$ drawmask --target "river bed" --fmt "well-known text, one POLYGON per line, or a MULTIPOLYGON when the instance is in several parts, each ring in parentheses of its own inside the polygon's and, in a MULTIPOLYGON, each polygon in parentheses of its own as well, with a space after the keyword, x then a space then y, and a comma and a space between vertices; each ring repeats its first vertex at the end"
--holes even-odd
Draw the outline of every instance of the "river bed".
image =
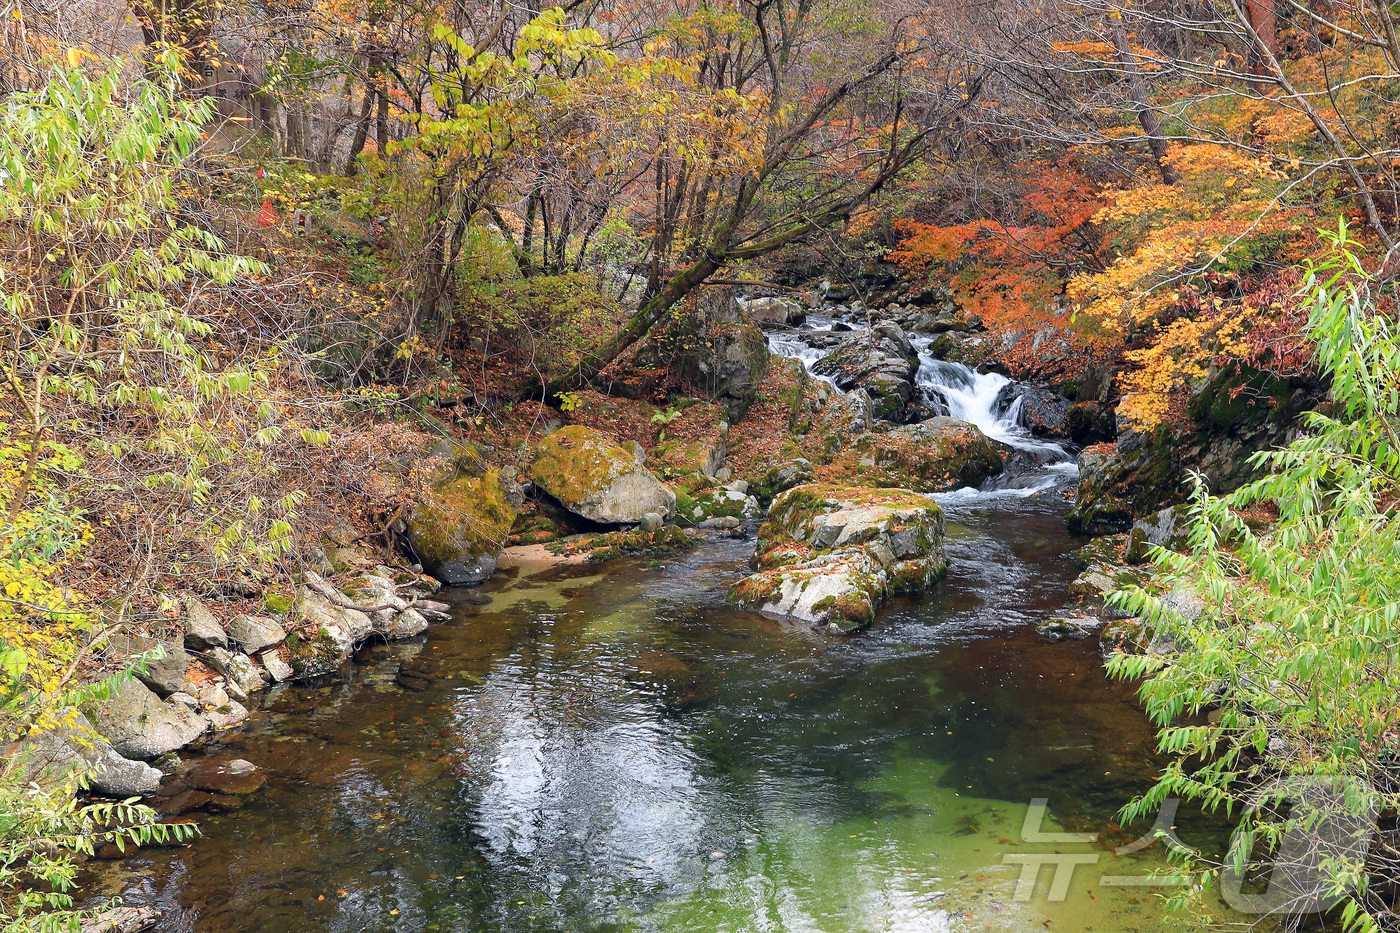
MULTIPOLYGON (((667 562, 620 561, 601 567, 521 567, 493 578, 485 607, 459 600, 454 620, 411 642, 365 650, 355 666, 324 684, 279 688, 213 751, 245 757, 268 771, 267 787, 238 810, 202 817, 202 838, 188 848, 149 850, 99 870, 98 890, 164 911, 158 930, 207 933, 319 931, 782 931, 1126 931, 1196 927, 1193 917, 1165 914, 1160 898, 1176 891, 1142 884, 1164 861, 1160 842, 1130 854, 1113 854, 1149 827, 1116 828, 1115 810, 1153 779, 1152 731, 1127 686, 1105 680, 1094 641, 1047 643, 1031 627, 1061 606, 1074 575, 1060 486, 1033 495, 947 496, 949 575, 931 593, 888 603, 872 630, 840 639, 729 608, 723 594, 744 572, 753 541, 717 540, 667 562), (1067 889, 1057 898, 1052 863, 1020 888, 1027 858, 1062 855, 1067 889), (1096 841, 1045 841, 1035 832, 1096 835, 1096 841), (1025 823, 1034 799, 1048 799, 1047 816, 1025 823), (397 676, 405 663, 425 675, 402 687, 397 676)), ((1183 818, 1179 833, 1190 844, 1219 831, 1183 818)))

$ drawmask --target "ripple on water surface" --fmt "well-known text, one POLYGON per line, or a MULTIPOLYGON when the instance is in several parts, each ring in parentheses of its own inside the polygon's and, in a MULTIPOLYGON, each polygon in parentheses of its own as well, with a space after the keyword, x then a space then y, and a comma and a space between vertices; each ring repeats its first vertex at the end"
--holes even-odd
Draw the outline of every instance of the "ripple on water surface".
POLYGON ((839 640, 725 607, 722 593, 743 572, 751 543, 712 543, 654 570, 633 562, 499 578, 488 607, 460 606, 460 618, 414 642, 376 648, 335 682, 271 694, 246 730, 225 736, 226 750, 263 765, 271 777, 263 793, 241 809, 203 818, 204 838, 190 848, 150 851, 100 870, 101 889, 166 909, 161 931, 745 931, 1137 930, 1161 925, 1160 889, 1100 885, 1101 875, 1140 877, 1162 865, 1160 845, 1120 858, 1111 849, 1139 835, 1112 828, 1096 842, 1027 842, 1021 837, 1031 799, 1050 798, 1043 832, 1102 831, 1122 803, 1152 780, 1151 731, 1125 688, 1104 681, 1093 644, 1040 642, 1028 626, 1058 606, 1074 570, 1057 510, 1030 501, 1013 513, 950 503, 949 576, 933 593, 889 605, 874 630, 839 640), (1016 897, 1023 856, 1080 855, 1062 902, 1049 898, 1055 866, 1043 867, 1029 900, 1016 897), (398 666, 416 655, 435 676, 416 692, 395 683, 398 666))

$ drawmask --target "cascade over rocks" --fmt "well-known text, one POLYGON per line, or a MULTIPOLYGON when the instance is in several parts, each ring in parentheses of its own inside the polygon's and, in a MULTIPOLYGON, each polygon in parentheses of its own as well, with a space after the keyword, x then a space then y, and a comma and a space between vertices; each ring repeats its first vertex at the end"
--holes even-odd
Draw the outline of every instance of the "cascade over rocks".
POLYGON ((873 418, 896 423, 909 421, 909 403, 920 401, 922 396, 915 386, 915 378, 918 367, 918 356, 904 331, 895 323, 881 323, 866 333, 856 333, 841 340, 837 348, 814 365, 813 370, 816 374, 832 377, 837 387, 844 391, 863 389, 871 398, 873 418))
POLYGON ((571 512, 592 521, 608 524, 637 524, 648 513, 654 512, 667 519, 675 513, 676 497, 634 455, 598 431, 579 425, 570 425, 548 435, 536 445, 532 476, 536 486, 552 496, 571 512))
POLYGON ((473 586, 485 581, 494 570, 524 497, 518 485, 500 469, 488 465, 481 451, 471 445, 441 441, 429 449, 424 466, 428 474, 428 493, 407 520, 404 536, 409 549, 427 572, 450 586, 473 586))
POLYGON ((1072 405, 1069 399, 1050 387, 1030 382, 1010 382, 998 393, 997 404, 999 410, 1006 411, 1019 402, 1018 420, 1036 436, 1050 438, 1066 438, 1070 436, 1070 424, 1069 415, 1072 405))
POLYGON ((728 597, 737 604, 770 615, 846 632, 867 626, 887 595, 928 589, 947 569, 942 547, 944 517, 937 504, 908 490, 833 486, 818 483, 794 487, 778 496, 760 530, 753 565, 757 572, 734 586, 728 597))

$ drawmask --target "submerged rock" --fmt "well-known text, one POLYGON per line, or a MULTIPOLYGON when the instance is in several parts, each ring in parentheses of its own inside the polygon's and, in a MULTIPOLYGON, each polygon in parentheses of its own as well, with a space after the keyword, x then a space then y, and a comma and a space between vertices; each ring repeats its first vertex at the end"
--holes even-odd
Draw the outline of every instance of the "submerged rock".
POLYGON ((928 493, 978 485, 1003 470, 1003 458, 991 441, 973 424, 946 417, 936 417, 917 424, 900 427, 883 433, 861 435, 854 444, 837 455, 832 464, 843 478, 864 485, 899 488, 928 493))
POLYGON ((1107 624, 1107 620, 1101 616, 1082 614, 1068 614, 1047 619, 1036 626, 1036 632, 1051 641, 1074 640, 1089 638, 1095 635, 1107 624))
POLYGON ((520 490, 501 470, 488 465, 474 446, 442 442, 430 450, 429 492, 407 520, 405 538, 411 551, 426 571, 447 585, 470 586, 484 582, 494 570, 524 498, 520 490))
POLYGON ((629 452, 598 431, 579 425, 570 425, 546 436, 536 446, 532 475, 536 485, 552 496, 571 512, 589 520, 609 524, 637 524, 650 511, 669 517, 675 512, 676 496, 629 452))
POLYGON ((242 796, 253 793, 262 787, 266 780, 264 772, 247 760, 220 756, 202 759, 189 768, 183 779, 188 786, 197 790, 215 794, 242 796))
POLYGON ((888 594, 925 590, 941 577, 946 567, 942 546, 944 518, 937 504, 908 490, 811 484, 793 488, 777 497, 760 531, 754 565, 758 572, 733 586, 729 597, 737 604, 772 615, 846 632, 868 625, 888 594))

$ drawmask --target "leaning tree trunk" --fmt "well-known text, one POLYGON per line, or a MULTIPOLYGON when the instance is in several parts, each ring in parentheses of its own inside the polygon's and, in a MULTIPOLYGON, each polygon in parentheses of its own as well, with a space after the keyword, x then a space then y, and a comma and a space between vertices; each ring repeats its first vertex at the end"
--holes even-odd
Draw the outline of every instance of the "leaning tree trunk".
POLYGON ((697 261, 678 275, 671 277, 661 289, 643 305, 621 330, 600 347, 587 355, 568 372, 549 383, 545 390, 545 400, 551 404, 557 404, 561 394, 594 378, 633 344, 644 337, 672 306, 683 299, 722 266, 724 258, 708 251, 697 261))

